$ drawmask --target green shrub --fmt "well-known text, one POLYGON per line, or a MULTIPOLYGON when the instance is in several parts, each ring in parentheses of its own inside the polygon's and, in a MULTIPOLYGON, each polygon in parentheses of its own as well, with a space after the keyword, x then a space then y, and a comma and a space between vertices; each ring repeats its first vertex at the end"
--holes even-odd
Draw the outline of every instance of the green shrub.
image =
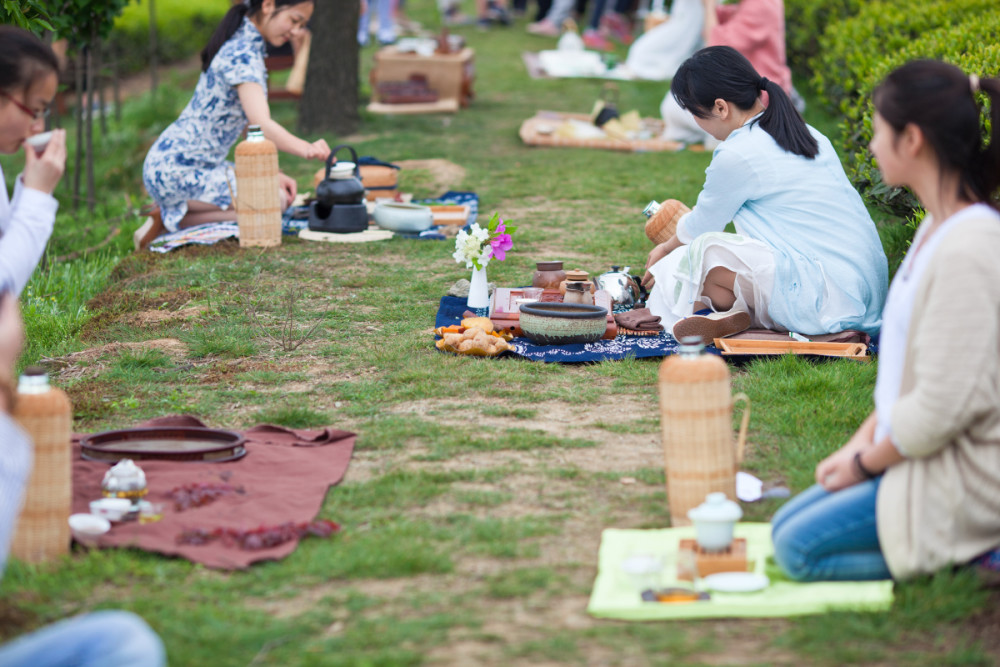
POLYGON ((786 52, 788 65, 797 73, 806 76, 811 76, 810 64, 813 58, 818 54, 820 37, 830 25, 836 24, 858 12, 864 5, 863 0, 786 0, 784 4, 786 25, 786 52))
MULTIPOLYGON (((187 0, 155 0, 157 35, 157 56, 160 64, 181 60, 200 52, 231 5, 230 0, 210 0, 206 2, 191 2, 187 0)), ((120 68, 125 72, 140 70, 149 65, 149 1, 133 0, 116 21, 109 41, 112 47, 117 49, 120 59, 120 68)))
POLYGON ((820 41, 821 50, 812 63, 813 77, 812 82, 823 103, 842 116, 840 149, 847 162, 848 173, 855 185, 869 201, 903 218, 917 214, 918 203, 910 192, 885 186, 867 146, 870 140, 872 108, 870 97, 875 86, 893 69, 911 60, 922 58, 942 60, 984 77, 1000 74, 1000 10, 994 0, 940 0, 930 3, 912 0, 908 2, 871 3, 855 16, 827 29, 820 41))

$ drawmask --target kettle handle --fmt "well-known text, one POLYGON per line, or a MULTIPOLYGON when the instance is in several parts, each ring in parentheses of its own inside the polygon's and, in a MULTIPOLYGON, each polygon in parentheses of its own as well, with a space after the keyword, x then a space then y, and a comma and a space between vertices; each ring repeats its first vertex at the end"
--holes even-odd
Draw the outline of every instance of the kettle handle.
POLYGON ((360 179, 360 167, 357 154, 355 150, 352 146, 345 144, 341 144, 332 149, 326 161, 326 178, 329 179, 333 163, 337 152, 342 148, 346 148, 350 151, 355 167, 355 176, 360 179))
POLYGON ((736 464, 742 463, 744 459, 746 436, 749 422, 751 407, 751 403, 749 397, 744 393, 740 392, 733 396, 733 404, 739 401, 744 401, 744 406, 742 418, 736 445, 736 464))

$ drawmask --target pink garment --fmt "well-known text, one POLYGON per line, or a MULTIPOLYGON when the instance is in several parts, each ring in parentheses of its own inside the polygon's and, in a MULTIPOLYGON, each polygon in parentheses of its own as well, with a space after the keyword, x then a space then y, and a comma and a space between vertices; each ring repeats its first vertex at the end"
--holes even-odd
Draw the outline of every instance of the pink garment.
POLYGON ((787 94, 791 94, 792 84, 791 73, 786 61, 784 9, 782 0, 741 0, 738 4, 717 6, 719 24, 712 29, 708 41, 709 46, 727 45, 733 47, 748 59, 760 75, 780 85, 787 94))

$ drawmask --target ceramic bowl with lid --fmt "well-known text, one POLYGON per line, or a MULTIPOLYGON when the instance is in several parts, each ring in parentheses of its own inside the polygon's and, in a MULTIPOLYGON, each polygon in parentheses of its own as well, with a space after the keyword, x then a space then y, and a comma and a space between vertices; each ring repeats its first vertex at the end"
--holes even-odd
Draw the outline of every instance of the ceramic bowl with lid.
POLYGON ((553 345, 594 342, 603 336, 607 327, 607 309, 595 305, 552 302, 540 302, 532 304, 523 304, 520 309, 519 323, 524 335, 534 342, 545 345, 553 345))
POLYGON ((729 547, 732 542, 735 523, 742 517, 743 513, 739 505, 726 497, 725 493, 719 492, 707 494, 705 502, 698 506, 689 510, 687 514, 695 526, 697 543, 704 551, 713 552, 723 551, 729 547))

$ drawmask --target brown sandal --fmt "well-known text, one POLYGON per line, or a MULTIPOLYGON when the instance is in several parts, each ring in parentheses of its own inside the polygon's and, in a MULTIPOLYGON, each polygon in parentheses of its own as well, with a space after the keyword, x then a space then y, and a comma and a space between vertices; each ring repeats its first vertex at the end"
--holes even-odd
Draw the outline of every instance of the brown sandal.
POLYGON ((149 211, 149 216, 144 223, 133 235, 134 246, 136 251, 146 249, 152 241, 167 231, 162 221, 162 217, 159 207, 155 207, 149 211))

